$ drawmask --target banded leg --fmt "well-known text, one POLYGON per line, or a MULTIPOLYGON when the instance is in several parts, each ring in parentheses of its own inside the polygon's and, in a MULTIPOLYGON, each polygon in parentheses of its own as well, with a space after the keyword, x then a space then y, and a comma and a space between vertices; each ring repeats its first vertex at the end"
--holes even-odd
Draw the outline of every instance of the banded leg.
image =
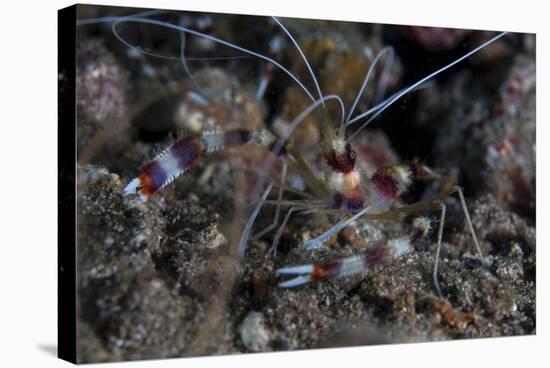
MULTIPOLYGON (((364 217, 368 219, 378 219, 382 220, 397 219, 406 214, 428 211, 429 210, 433 210, 436 205, 441 211, 438 232, 436 249, 436 253, 434 258, 433 275, 434 286, 439 297, 442 297, 441 289, 438 278, 438 265, 440 254, 444 224, 446 212, 446 208, 444 203, 431 201, 421 202, 406 206, 390 210, 384 213, 374 214, 364 214, 364 217)), ((340 231, 344 227, 362 215, 363 210, 354 216, 335 225, 326 232, 317 238, 309 240, 306 244, 307 249, 314 249, 312 246, 318 247, 325 239, 336 232, 340 231)))
POLYGON ((289 288, 312 282, 330 278, 338 278, 360 273, 366 270, 372 270, 376 266, 381 264, 390 259, 399 259, 413 250, 416 242, 426 237, 430 230, 431 226, 430 219, 423 217, 417 217, 413 223, 413 230, 409 235, 390 240, 387 244, 366 250, 363 254, 344 258, 339 260, 316 264, 310 264, 288 267, 279 268, 276 272, 277 276, 286 275, 295 275, 296 277, 280 283, 279 287, 289 288))

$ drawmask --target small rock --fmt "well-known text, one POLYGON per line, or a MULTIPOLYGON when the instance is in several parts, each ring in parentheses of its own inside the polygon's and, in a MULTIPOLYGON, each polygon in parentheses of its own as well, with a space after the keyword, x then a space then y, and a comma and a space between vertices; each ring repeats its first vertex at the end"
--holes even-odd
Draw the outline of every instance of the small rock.
POLYGON ((524 277, 524 272, 523 267, 521 263, 512 261, 507 259, 505 260, 500 260, 496 265, 495 272, 499 278, 511 281, 513 282, 524 277))
POLYGON ((256 312, 250 312, 245 318, 240 328, 240 333, 241 339, 246 348, 251 352, 258 352, 267 350, 270 338, 269 337, 269 333, 265 326, 264 317, 262 313, 256 312))

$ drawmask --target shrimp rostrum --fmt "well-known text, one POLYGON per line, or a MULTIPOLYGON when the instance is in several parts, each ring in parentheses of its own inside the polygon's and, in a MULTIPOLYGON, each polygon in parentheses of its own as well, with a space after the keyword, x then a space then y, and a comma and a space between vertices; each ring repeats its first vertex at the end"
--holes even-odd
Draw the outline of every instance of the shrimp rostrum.
MULTIPOLYGON (((446 186, 443 192, 410 204, 404 204, 400 199, 416 181, 433 181, 441 179, 441 175, 418 160, 414 160, 377 168, 373 173, 366 173, 359 167, 353 141, 366 126, 402 97, 425 86, 432 78, 466 59, 506 34, 501 33, 450 63, 388 97, 383 88, 378 88, 369 109, 354 115, 375 74, 383 86, 395 57, 392 47, 384 47, 372 58, 352 105, 346 108, 343 97, 331 91, 323 91, 303 50, 282 21, 275 17, 270 20, 279 33, 272 41, 268 56, 240 46, 202 31, 184 22, 176 24, 158 20, 147 14, 138 15, 97 20, 112 22, 113 32, 127 46, 134 48, 117 33, 117 26, 123 23, 136 23, 155 26, 177 31, 182 35, 181 62, 192 81, 183 53, 185 36, 202 39, 259 59, 264 64, 256 95, 257 100, 264 97, 275 68, 289 77, 310 101, 309 105, 293 118, 282 131, 276 133, 268 128, 253 130, 242 128, 225 129, 217 128, 183 136, 143 166, 137 177, 129 181, 124 190, 124 195, 136 195, 144 201, 168 185, 179 176, 191 169, 201 157, 220 150, 251 145, 263 147, 269 153, 258 171, 250 213, 243 227, 239 243, 239 254, 244 257, 249 238, 267 238, 271 234, 272 244, 269 252, 276 257, 278 244, 289 222, 295 215, 321 213, 337 220, 320 235, 301 244, 304 252, 314 252, 330 237, 356 221, 401 221, 411 218, 409 232, 350 257, 319 263, 285 266, 276 270, 277 276, 284 278, 279 285, 288 288, 325 279, 342 277, 370 270, 384 262, 403 257, 413 251, 417 243, 428 236, 434 227, 437 244, 434 256, 433 277, 434 288, 438 295, 442 295, 438 279, 438 265, 446 213, 444 199, 451 194, 457 196, 472 243, 479 258, 484 261, 461 188, 455 185, 446 186), (324 174, 320 174, 303 156, 298 141, 294 139, 295 130, 315 112, 320 134, 319 148, 324 162, 324 174), (315 87, 312 91, 294 74, 277 60, 283 45, 294 48, 315 87), (275 213, 272 223, 252 234, 257 215, 267 206, 275 206, 275 213), (288 183, 289 173, 300 178, 304 186, 298 189, 288 183), (437 222, 425 215, 434 211, 438 213, 437 222), (279 175, 275 175, 274 167, 281 168, 279 175)), ((208 99, 201 95, 200 86, 193 82, 190 95, 200 104, 208 99)))

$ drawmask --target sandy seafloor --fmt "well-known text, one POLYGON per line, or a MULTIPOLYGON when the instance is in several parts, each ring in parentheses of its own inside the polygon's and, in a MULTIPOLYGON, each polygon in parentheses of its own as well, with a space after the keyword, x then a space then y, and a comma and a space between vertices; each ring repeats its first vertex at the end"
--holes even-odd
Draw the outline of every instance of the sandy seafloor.
MULTIPOLYGON (((255 99, 259 76, 266 64, 256 58, 191 37, 186 38, 187 65, 195 82, 190 80, 179 59, 180 33, 150 26, 126 23, 118 26, 122 38, 164 58, 144 55, 131 51, 112 35, 111 24, 78 26, 77 78, 78 136, 78 361, 83 362, 112 361, 377 344, 536 334, 535 275, 535 36, 511 33, 388 109, 353 141, 359 167, 369 177, 377 167, 417 158, 442 174, 442 181, 415 184, 402 199, 403 204, 422 200, 456 183, 464 189, 470 212, 487 264, 478 261, 456 197, 448 198, 439 276, 444 298, 437 297, 432 280, 436 230, 409 255, 359 275, 287 289, 279 288, 275 270, 280 267, 336 259, 354 254, 407 233, 408 227, 399 221, 358 221, 311 253, 302 248, 303 242, 321 234, 337 221, 335 217, 317 213, 292 216, 282 235, 276 256, 268 253, 275 230, 258 239, 249 239, 244 260, 236 256, 237 243, 250 206, 255 181, 266 153, 254 145, 204 156, 193 169, 146 202, 122 195, 123 188, 139 171, 139 167, 176 137, 209 129, 267 128, 278 134, 310 101, 283 72, 276 71, 263 99, 255 99), (190 99, 186 91, 201 92, 207 99, 206 107, 190 99)), ((407 27, 295 20, 283 20, 302 47, 318 77, 321 90, 338 94, 350 106, 373 56, 385 46, 392 45, 397 56, 382 84, 376 72, 356 112, 367 111, 383 85, 386 97, 449 62, 496 34, 491 32, 437 30, 407 27)), ((281 32, 268 18, 213 15, 213 24, 206 32, 267 55, 271 38, 281 32)), ((322 179, 326 169, 320 149, 318 115, 306 120, 290 141, 322 179)), ((303 62, 288 40, 276 58, 315 91, 303 62)), ((79 8, 79 18, 135 14, 136 10, 87 6, 79 8)), ((200 14, 171 12, 154 18, 195 25, 200 14)), ((252 234, 267 226, 276 214, 272 206, 262 208, 252 234)), ((289 172, 287 185, 303 190, 298 173, 289 172)), ((270 178, 279 179, 282 166, 277 162, 270 178)), ((438 212, 427 212, 437 228, 438 212)), ((327 118, 336 120, 337 114, 329 107, 327 118)), ((287 192, 285 199, 300 199, 287 192)))

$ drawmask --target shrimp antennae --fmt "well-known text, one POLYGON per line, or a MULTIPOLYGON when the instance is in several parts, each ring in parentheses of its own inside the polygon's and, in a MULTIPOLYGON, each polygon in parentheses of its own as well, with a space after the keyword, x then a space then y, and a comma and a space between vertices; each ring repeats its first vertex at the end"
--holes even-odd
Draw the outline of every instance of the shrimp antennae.
POLYGON ((279 21, 277 17, 273 16, 272 15, 272 19, 280 26, 290 39, 300 54, 305 63, 306 66, 311 76, 316 88, 323 105, 325 107, 322 93, 319 84, 315 75, 305 55, 295 39, 285 26, 279 21))
POLYGON ((394 54, 394 47, 389 46, 382 49, 375 58, 371 64, 364 79, 363 83, 349 111, 346 121, 350 121, 350 120, 355 109, 366 87, 372 73, 375 67, 379 61, 385 54, 390 54, 392 58, 394 54))
MULTIPOLYGON (((154 11, 147 11, 138 13, 133 15, 123 16, 109 16, 92 18, 80 19, 76 21, 76 25, 79 26, 91 25, 93 24, 114 22, 119 20, 122 18, 131 18, 151 16, 162 14, 167 11, 161 10, 156 10, 154 11)), ((181 56, 167 56, 144 49, 137 46, 131 45, 130 48, 140 53, 141 54, 165 60, 171 60, 176 61, 181 60, 181 56)), ((237 56, 220 56, 214 57, 210 56, 206 57, 187 57, 186 61, 203 61, 226 60, 246 59, 252 56, 240 55, 237 56)))
POLYGON ((266 56, 251 50, 239 46, 219 38, 185 27, 166 22, 153 19, 138 17, 121 17, 114 21, 112 25, 112 32, 118 40, 128 47, 140 51, 140 49, 136 47, 122 37, 117 30, 117 26, 123 23, 138 23, 156 25, 158 26, 183 32, 199 37, 201 37, 228 47, 259 58, 275 65, 293 79, 302 89, 312 101, 316 101, 314 97, 300 80, 286 68, 276 61, 266 56))
POLYGON ((135 14, 131 14, 126 16, 112 16, 98 17, 82 19, 77 20, 76 23, 77 26, 112 22, 116 21, 122 18, 139 17, 145 17, 158 15, 168 12, 165 10, 146 10, 148 11, 143 11, 135 14))
POLYGON ((180 55, 181 63, 183 67, 186 74, 191 82, 200 94, 195 93, 202 104, 205 104, 206 102, 205 94, 203 90, 197 82, 190 71, 187 64, 185 60, 185 56, 186 38, 185 32, 180 32, 180 37, 181 41, 180 46, 180 55))
MULTIPOLYGON (((466 54, 443 67, 435 71, 394 95, 388 102, 379 109, 358 129, 347 139, 350 141, 364 128, 373 120, 376 118, 385 110, 399 99, 424 83, 460 62, 466 59, 474 54, 507 34, 509 32, 502 32, 466 54)), ((353 123, 361 119, 367 115, 365 112, 348 122, 348 125, 353 123)))
MULTIPOLYGON (((374 113, 380 109, 396 96, 407 88, 407 87, 404 88, 394 93, 384 100, 378 103, 365 112, 361 114, 363 118, 370 115, 374 113)), ((430 82, 428 81, 423 84, 419 85, 414 89, 410 91, 409 92, 409 93, 420 90, 426 88, 430 87, 430 82)), ((353 123, 354 123, 359 120, 355 118, 354 119, 347 121, 346 125, 345 126, 346 128, 353 123)))
MULTIPOLYGON (((131 15, 122 17, 103 17, 78 20, 76 25, 83 25, 106 22, 104 23, 113 22, 112 31, 116 38, 127 47, 141 53, 162 58, 180 60, 181 58, 168 57, 152 53, 135 46, 123 38, 118 32, 116 28, 120 23, 131 22, 156 25, 162 27, 176 30, 196 36, 201 37, 259 58, 273 64, 293 79, 302 89, 312 101, 316 101, 314 97, 301 81, 285 67, 273 59, 261 54, 208 34, 193 30, 189 28, 162 21, 142 17, 145 15, 155 15, 163 11, 154 12, 138 13, 139 17, 131 15)), ((187 60, 200 60, 205 58, 187 58, 187 60)))
POLYGON ((377 88, 376 93, 374 99, 374 104, 378 104, 383 98, 386 92, 391 71, 396 57, 393 47, 388 57, 385 61, 384 65, 377 88))

